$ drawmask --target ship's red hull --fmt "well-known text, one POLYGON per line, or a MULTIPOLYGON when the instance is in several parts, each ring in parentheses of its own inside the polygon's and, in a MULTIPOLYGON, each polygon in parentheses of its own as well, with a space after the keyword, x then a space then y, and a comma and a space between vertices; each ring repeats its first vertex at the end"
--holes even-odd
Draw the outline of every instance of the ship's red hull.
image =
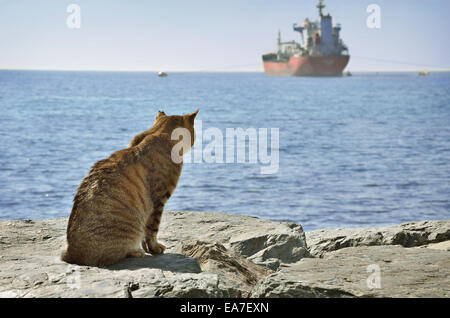
POLYGON ((290 57, 289 61, 285 62, 281 61, 264 61, 264 69, 266 75, 277 76, 341 76, 343 71, 349 62, 349 56, 334 56, 330 57, 322 56, 308 56, 304 57, 290 57))

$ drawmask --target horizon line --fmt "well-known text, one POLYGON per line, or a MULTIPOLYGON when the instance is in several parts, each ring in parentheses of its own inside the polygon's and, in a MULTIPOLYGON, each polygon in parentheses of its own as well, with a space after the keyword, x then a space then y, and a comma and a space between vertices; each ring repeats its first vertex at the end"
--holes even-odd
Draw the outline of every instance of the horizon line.
MULTIPOLYGON (((80 72, 112 72, 135 73, 157 73, 162 71, 160 70, 144 70, 122 69, 71 69, 69 68, 65 69, 27 68, 18 68, 0 67, 0 71, 45 71, 80 72)), ((383 69, 375 70, 371 69, 367 70, 362 69, 358 70, 346 70, 344 73, 348 72, 353 73, 377 73, 382 72, 386 73, 393 72, 419 72, 423 71, 444 72, 450 72, 450 67, 448 68, 426 68, 404 69, 383 69)), ((235 73, 264 73, 263 70, 216 70, 199 69, 197 70, 168 70, 162 72, 169 73, 235 73)))

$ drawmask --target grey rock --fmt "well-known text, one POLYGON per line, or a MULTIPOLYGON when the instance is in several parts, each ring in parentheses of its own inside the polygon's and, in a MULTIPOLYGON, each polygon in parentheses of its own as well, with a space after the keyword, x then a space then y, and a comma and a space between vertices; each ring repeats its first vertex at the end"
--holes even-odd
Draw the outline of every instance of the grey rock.
POLYGON ((263 261, 253 260, 252 260, 255 264, 266 267, 271 270, 274 271, 278 270, 280 268, 281 264, 280 260, 275 258, 270 258, 263 261))
POLYGON ((70 265, 59 261, 58 256, 55 252, 52 256, 30 256, 23 264, 13 260, 4 263, 0 272, 0 297, 7 297, 160 297, 231 297, 229 288, 225 286, 215 274, 202 273, 196 260, 182 255, 171 253, 154 257, 150 256, 142 258, 127 259, 113 266, 106 268, 70 265))
POLYGON ((306 239, 311 255, 317 257, 321 257, 326 253, 348 247, 386 245, 400 245, 406 247, 413 247, 450 240, 450 220, 444 220, 440 221, 428 221, 404 223, 399 225, 379 227, 361 228, 351 228, 325 229, 308 232, 306 232, 306 239))
POLYGON ((166 253, 159 255, 146 255, 141 258, 131 258, 125 259, 116 264, 109 267, 109 269, 114 270, 121 270, 125 269, 130 270, 142 268, 152 268, 159 269, 167 271, 175 272, 188 273, 199 273, 202 271, 196 259, 179 254, 175 253, 166 253))
POLYGON ((258 264, 265 266, 269 264, 273 267, 279 263, 292 263, 309 256, 306 244, 305 234, 300 224, 286 222, 276 222, 248 216, 211 212, 165 212, 162 222, 160 238, 169 248, 173 248, 179 241, 199 240, 217 242, 258 264), (194 230, 185 224, 196 224, 194 230), (278 261, 267 261, 275 257, 278 261))
POLYGON ((448 241, 446 241, 437 243, 433 243, 422 246, 420 247, 434 249, 438 250, 449 251, 450 251, 450 240, 448 241))
POLYGON ((108 268, 77 266, 62 262, 59 257, 66 244, 66 235, 67 218, 35 221, 8 220, 0 221, 0 297, 235 297, 248 295, 266 297, 286 296, 293 297, 313 296, 322 297, 396 297, 400 295, 423 297, 434 296, 448 297, 448 244, 449 221, 427 221, 380 228, 328 230, 307 233, 313 254, 324 257, 315 259, 309 257, 305 236, 301 226, 293 223, 269 221, 247 216, 206 212, 178 212, 164 211, 159 236, 159 241, 167 246, 165 254, 124 260, 108 268), (380 264, 383 290, 367 291, 358 279, 365 281, 368 275, 366 271, 367 264, 380 264), (408 248, 383 245, 400 244, 404 246, 420 246, 423 248, 408 248), (355 245, 381 245, 369 247, 349 247, 355 245))
POLYGON ((139 282, 133 291, 130 292, 130 297, 137 298, 160 297, 171 297, 194 298, 227 297, 233 297, 236 292, 228 289, 219 278, 217 274, 204 273, 198 274, 181 274, 165 273, 162 275, 156 276, 144 279, 139 279, 139 282))
MULTIPOLYGON (((279 247, 283 261, 296 260, 300 257, 297 248, 306 249, 304 234, 300 226, 294 224, 273 222, 252 217, 220 213, 188 212, 178 212, 164 211, 158 239, 167 247, 165 254, 140 258, 126 259, 108 268, 77 266, 62 262, 59 257, 66 244, 66 235, 67 218, 34 221, 28 220, 0 221, 1 242, 0 247, 0 297, 235 297, 248 294, 253 285, 270 270, 257 266, 245 258, 261 252, 261 259, 265 259, 266 252, 272 258, 276 253, 269 253, 271 248, 279 247), (214 253, 209 253, 211 260, 202 259, 202 264, 208 271, 203 273, 198 260, 175 252, 175 245, 193 239, 212 240, 217 248, 222 251, 221 257, 214 259, 214 253), (230 247, 230 240, 245 233, 247 240, 257 236, 261 243, 257 246, 248 246, 244 243, 236 245, 235 250, 230 247), (236 283, 243 279, 248 274, 248 285, 236 283), (244 255, 239 253, 240 248, 252 251, 244 255), (230 264, 234 264, 239 269, 235 274, 230 264), (229 270, 220 267, 221 259, 229 270), (266 235, 273 230, 274 236, 266 235)), ((278 260, 270 260, 273 264, 278 264, 278 260)))
POLYGON ((372 246, 370 247, 352 247, 325 254, 324 258, 306 258, 294 264, 285 267, 261 280, 255 287, 251 297, 393 297, 450 297, 450 253, 446 251, 440 251, 422 248, 405 248, 398 246, 372 246))
POLYGON ((176 247, 175 251, 194 258, 199 262, 201 269, 205 272, 215 273, 219 275, 226 286, 228 286, 230 291, 238 291, 233 297, 248 297, 254 285, 261 279, 271 273, 271 270, 255 264, 234 252, 226 249, 223 245, 215 242, 208 242, 195 240, 183 242, 176 247))

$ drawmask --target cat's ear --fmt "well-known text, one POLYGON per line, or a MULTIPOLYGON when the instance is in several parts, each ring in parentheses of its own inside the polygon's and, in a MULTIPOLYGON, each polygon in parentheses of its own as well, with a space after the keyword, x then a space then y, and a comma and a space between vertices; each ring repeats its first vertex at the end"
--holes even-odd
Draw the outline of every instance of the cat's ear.
POLYGON ((191 123, 192 125, 194 122, 194 120, 197 115, 199 111, 199 110, 198 108, 195 112, 185 115, 191 123))
POLYGON ((161 118, 167 116, 163 111, 158 111, 158 113, 156 117, 156 119, 160 119, 161 118))

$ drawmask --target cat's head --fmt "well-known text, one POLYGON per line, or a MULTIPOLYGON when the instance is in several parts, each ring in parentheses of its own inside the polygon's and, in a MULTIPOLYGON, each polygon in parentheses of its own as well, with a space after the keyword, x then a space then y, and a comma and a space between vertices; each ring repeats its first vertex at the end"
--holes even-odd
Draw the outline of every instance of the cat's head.
POLYGON ((199 111, 198 108, 195 112, 185 115, 179 115, 167 116, 163 111, 159 111, 156 117, 155 122, 152 128, 157 127, 156 131, 163 133, 167 133, 172 136, 174 135, 174 131, 178 128, 186 129, 189 133, 191 140, 191 148, 194 144, 195 136, 194 121, 199 111))
POLYGON ((169 135, 169 137, 173 136, 174 130, 175 132, 180 128, 185 129, 185 131, 189 133, 191 141, 189 148, 193 146, 195 138, 194 123, 195 118, 199 110, 194 112, 186 115, 178 115, 168 116, 162 111, 158 111, 156 118, 152 127, 148 130, 134 137, 132 141, 130 142, 129 147, 137 146, 139 144, 149 135, 156 135, 165 134, 169 135))

